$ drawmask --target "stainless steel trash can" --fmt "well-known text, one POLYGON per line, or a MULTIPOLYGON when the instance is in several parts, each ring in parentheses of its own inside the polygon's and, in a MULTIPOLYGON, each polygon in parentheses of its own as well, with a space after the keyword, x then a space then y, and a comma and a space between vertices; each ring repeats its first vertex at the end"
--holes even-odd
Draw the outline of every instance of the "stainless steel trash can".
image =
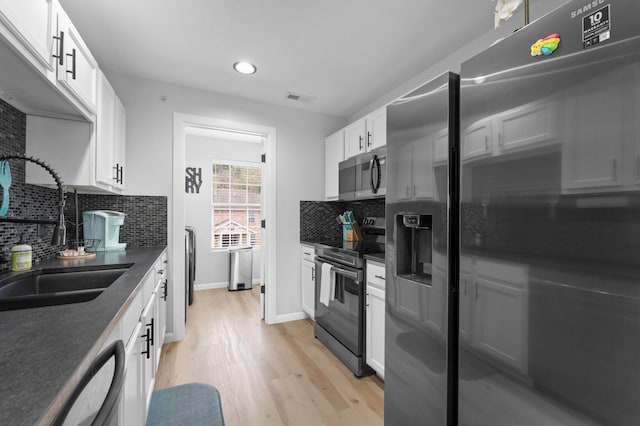
POLYGON ((237 290, 252 289, 252 247, 243 247, 239 248, 229 249, 229 275, 228 290, 232 291, 237 290))

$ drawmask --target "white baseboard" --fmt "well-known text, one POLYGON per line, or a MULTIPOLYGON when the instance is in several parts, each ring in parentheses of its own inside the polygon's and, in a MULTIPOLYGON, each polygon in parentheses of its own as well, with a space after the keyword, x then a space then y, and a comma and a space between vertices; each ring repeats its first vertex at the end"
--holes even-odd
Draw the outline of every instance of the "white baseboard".
MULTIPOLYGON (((224 288, 228 287, 228 282, 219 282, 215 283, 210 283, 194 284, 194 291, 213 289, 224 288)), ((252 282, 252 286, 258 286, 260 283, 260 279, 253 279, 252 282)))
POLYGON ((278 315, 275 316, 275 319, 271 324, 281 323, 299 320, 303 319, 308 318, 308 315, 302 311, 298 311, 300 312, 295 312, 290 314, 278 315))
POLYGON ((194 291, 206 290, 210 289, 225 288, 228 286, 228 282, 218 282, 216 283, 212 283, 194 284, 194 291))
POLYGON ((170 343, 178 340, 174 338, 174 336, 172 332, 171 333, 167 333, 165 334, 165 338, 164 343, 170 343))

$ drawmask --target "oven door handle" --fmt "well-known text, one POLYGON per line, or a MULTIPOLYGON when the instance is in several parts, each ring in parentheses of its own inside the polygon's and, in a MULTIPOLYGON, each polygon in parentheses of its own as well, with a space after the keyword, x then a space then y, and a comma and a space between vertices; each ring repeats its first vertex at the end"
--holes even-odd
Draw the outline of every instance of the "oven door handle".
POLYGON ((340 274, 348 277, 353 279, 357 284, 361 284, 361 280, 359 278, 359 273, 357 272, 351 271, 337 267, 332 265, 332 271, 338 274, 340 274))

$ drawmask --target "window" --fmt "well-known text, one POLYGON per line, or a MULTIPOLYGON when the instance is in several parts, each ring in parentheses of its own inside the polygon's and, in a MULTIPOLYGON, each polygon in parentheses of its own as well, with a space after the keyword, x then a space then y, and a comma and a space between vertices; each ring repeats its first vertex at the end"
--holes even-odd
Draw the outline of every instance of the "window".
POLYGON ((230 247, 253 246, 260 246, 261 232, 260 226, 261 208, 261 163, 220 161, 214 160, 212 164, 211 182, 212 186, 211 202, 212 206, 212 240, 211 247, 217 249, 230 247))

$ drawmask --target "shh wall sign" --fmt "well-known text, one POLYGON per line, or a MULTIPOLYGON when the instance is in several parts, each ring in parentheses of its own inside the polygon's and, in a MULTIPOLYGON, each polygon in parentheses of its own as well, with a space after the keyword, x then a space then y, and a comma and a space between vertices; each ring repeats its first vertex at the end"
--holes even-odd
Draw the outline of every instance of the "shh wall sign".
POLYGON ((202 169, 194 167, 186 167, 185 172, 185 193, 194 193, 198 194, 201 186, 203 182, 202 177, 202 169))

